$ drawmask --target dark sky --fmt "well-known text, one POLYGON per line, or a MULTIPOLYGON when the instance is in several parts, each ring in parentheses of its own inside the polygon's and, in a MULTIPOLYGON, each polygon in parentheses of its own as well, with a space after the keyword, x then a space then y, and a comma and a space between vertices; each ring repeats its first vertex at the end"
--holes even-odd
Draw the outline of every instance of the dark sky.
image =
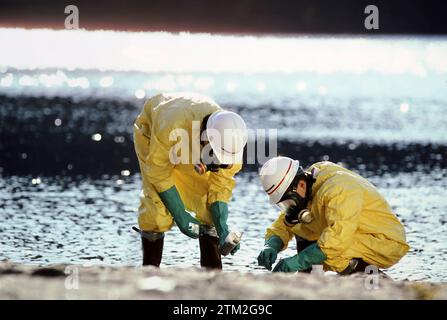
POLYGON ((88 29, 106 29, 140 31, 174 31, 237 33, 350 33, 411 34, 447 34, 447 0, 306 0, 215 0, 148 0, 144 1, 138 0, 116 1, 110 0, 82 1, 14 0, 0 0, 0 27, 47 27, 59 29, 64 27, 65 14, 64 9, 66 5, 72 4, 77 5, 80 11, 80 27, 88 29), (369 4, 378 5, 380 30, 368 31, 364 28, 365 13, 363 9, 369 4))

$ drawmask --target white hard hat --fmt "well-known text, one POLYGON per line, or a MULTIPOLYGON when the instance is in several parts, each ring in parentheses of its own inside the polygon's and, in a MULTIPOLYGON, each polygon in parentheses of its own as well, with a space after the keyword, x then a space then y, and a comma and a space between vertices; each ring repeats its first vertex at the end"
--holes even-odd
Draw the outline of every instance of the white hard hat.
POLYGON ((214 154, 219 162, 222 164, 227 164, 242 163, 243 155, 243 150, 247 142, 247 129, 244 120, 236 113, 228 111, 219 110, 212 113, 207 121, 206 132, 207 138, 210 144, 214 154))
POLYGON ((269 196, 270 203, 275 204, 279 203, 284 194, 292 182, 296 175, 300 167, 299 161, 286 157, 276 157, 267 161, 263 166, 260 171, 260 177, 262 185, 265 191, 269 196))

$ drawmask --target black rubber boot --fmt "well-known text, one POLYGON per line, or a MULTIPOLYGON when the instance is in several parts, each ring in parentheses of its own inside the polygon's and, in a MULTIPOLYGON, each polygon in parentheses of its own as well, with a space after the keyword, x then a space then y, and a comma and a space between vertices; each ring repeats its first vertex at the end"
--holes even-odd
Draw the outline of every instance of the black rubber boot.
POLYGON ((309 241, 297 236, 296 237, 297 250, 298 254, 300 252, 309 246, 317 242, 315 241, 309 241))
POLYGON ((143 262, 143 266, 148 265, 159 267, 160 264, 162 259, 162 255, 164 242, 164 237, 162 237, 153 241, 151 241, 143 237, 142 238, 143 262))
POLYGON ((355 258, 351 259, 349 264, 347 268, 339 274, 342 275, 348 275, 361 272, 364 273, 366 268, 370 265, 369 264, 363 260, 359 258, 355 258))
POLYGON ((221 257, 220 253, 218 249, 218 238, 207 235, 202 235, 199 237, 200 253, 200 261, 201 267, 213 269, 217 269, 222 270, 222 264, 221 257))

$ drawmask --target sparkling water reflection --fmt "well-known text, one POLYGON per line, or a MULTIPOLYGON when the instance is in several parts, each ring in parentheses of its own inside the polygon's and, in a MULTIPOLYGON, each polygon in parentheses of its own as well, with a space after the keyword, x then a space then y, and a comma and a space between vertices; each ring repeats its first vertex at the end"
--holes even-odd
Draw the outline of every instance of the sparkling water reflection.
MULTIPOLYGON (((0 259, 9 259, 15 262, 37 264, 60 263, 128 265, 139 265, 141 261, 140 241, 136 233, 131 230, 131 226, 136 223, 140 178, 139 174, 130 176, 114 176, 107 179, 91 179, 84 176, 80 179, 62 178, 40 178, 40 184, 33 183, 33 177, 11 177, 0 180, 0 209, 2 221, 0 225, 1 242, 0 259)), ((405 225, 411 250, 398 265, 387 272, 397 279, 446 281, 447 258, 447 205, 444 199, 447 185, 447 170, 437 170, 428 175, 418 172, 379 176, 366 173, 387 197, 393 208, 405 225)), ((238 176, 234 197, 230 205, 229 225, 245 231, 241 249, 236 255, 224 258, 224 269, 247 272, 268 272, 257 266, 256 257, 263 244, 264 230, 273 220, 277 214, 264 195, 255 173, 243 173, 238 176)), ((199 265, 199 254, 198 241, 186 238, 175 226, 166 236, 162 267, 186 267, 199 265)), ((288 249, 279 256, 295 255, 295 246, 292 242, 288 249)))

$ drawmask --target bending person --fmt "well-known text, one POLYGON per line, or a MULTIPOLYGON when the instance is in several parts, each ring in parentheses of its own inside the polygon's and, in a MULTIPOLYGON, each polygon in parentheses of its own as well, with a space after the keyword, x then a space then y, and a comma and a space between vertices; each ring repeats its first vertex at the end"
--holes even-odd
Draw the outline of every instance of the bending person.
MULTIPOLYGON (((191 94, 159 94, 149 99, 134 124, 134 144, 140 167, 143 185, 138 222, 142 233, 143 265, 159 266, 162 258, 164 235, 175 223, 183 234, 191 238, 199 238, 201 267, 222 269, 221 255, 220 251, 230 231, 227 224, 228 212, 228 204, 235 186, 234 175, 241 169, 243 149, 247 140, 246 126, 242 118, 235 113, 223 110, 211 99, 203 96, 191 94), (196 213, 193 217, 190 212, 196 213)), ((239 245, 232 249, 232 255, 238 250, 239 245)))

